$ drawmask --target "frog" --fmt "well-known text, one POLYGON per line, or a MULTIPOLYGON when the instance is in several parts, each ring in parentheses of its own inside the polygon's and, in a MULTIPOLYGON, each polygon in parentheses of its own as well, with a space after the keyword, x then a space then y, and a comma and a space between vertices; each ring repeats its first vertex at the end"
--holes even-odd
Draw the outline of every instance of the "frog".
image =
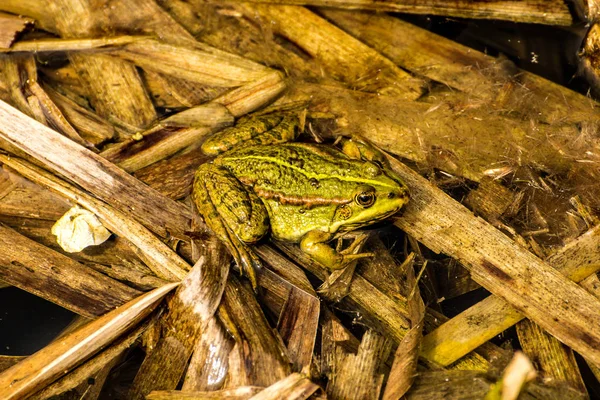
POLYGON ((382 153, 362 139, 344 138, 333 145, 327 144, 296 142, 303 124, 298 113, 288 112, 249 117, 207 139, 200 147, 204 153, 215 157, 212 161, 201 165, 196 171, 193 184, 192 198, 205 223, 227 247, 241 271, 248 276, 255 290, 257 286, 256 271, 263 267, 251 246, 256 244, 269 233, 272 239, 299 244, 301 250, 311 260, 331 270, 341 269, 358 259, 372 256, 372 253, 355 252, 356 241, 346 249, 334 248, 329 243, 344 236, 349 232, 377 223, 395 214, 408 202, 409 194, 405 184, 388 166, 382 153))

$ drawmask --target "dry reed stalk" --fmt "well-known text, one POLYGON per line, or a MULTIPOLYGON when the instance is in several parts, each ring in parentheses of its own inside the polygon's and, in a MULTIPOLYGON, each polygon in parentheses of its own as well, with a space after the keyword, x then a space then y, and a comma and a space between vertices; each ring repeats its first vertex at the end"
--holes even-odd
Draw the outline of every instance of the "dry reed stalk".
POLYGON ((0 243, 3 250, 0 254, 0 273, 2 280, 81 315, 88 317, 97 317, 127 302, 140 294, 140 292, 104 275, 84 266, 68 257, 56 252, 21 235, 0 223, 0 243), (106 288, 111 288, 107 293, 106 288))
POLYGON ((163 297, 178 285, 178 283, 172 283, 138 297, 118 309, 112 311, 93 321, 59 341, 53 343, 0 374, 0 387, 4 388, 5 399, 13 399, 22 398, 34 393, 96 353, 103 347, 110 343, 127 331, 152 312, 163 297))
MULTIPOLYGON (((434 331, 424 337, 422 351, 423 356, 441 365, 448 365, 515 324, 525 317, 522 313, 499 297, 492 295, 464 311, 434 331), (477 325, 468 321, 478 321, 477 325)), ((600 260, 598 256, 599 236, 600 228, 596 227, 548 258, 547 262, 554 266, 562 273, 574 280, 578 281, 592 274, 600 268, 600 260)))
POLYGON ((251 397, 250 400, 277 400, 283 398, 293 400, 305 400, 311 397, 316 392, 320 390, 319 386, 311 381, 305 376, 299 373, 294 373, 277 382, 251 397))
POLYGON ((96 377, 98 373, 103 373, 105 378, 107 373, 111 370, 120 359, 124 352, 129 348, 133 346, 135 342, 147 327, 147 324, 142 324, 124 337, 120 338, 105 349, 71 371, 66 375, 58 379, 29 398, 33 400, 50 398, 66 392, 86 383, 97 390, 102 388, 104 383, 103 380, 96 377), (93 381, 90 385, 91 379, 93 381))
POLYGON ((58 39, 52 38, 19 41, 7 48, 0 48, 0 53, 15 53, 24 52, 31 53, 84 51, 99 49, 104 49, 108 47, 118 47, 126 45, 139 40, 145 40, 149 37, 141 36, 120 35, 116 36, 97 38, 58 39))
POLYGON ((144 185, 119 168, 47 127, 29 118, 3 102, 0 102, 1 138, 26 152, 33 157, 43 162, 45 166, 52 169, 71 180, 98 197, 113 205, 122 212, 133 216, 162 237, 167 236, 167 231, 182 237, 182 232, 188 224, 189 213, 178 204, 144 185), (35 141, 30 141, 29 134, 32 130, 38 134, 35 141))
POLYGON ((341 359, 338 365, 338 369, 334 371, 326 389, 328 397, 333 400, 354 399, 376 399, 380 398, 384 376, 379 373, 380 364, 387 359, 391 350, 391 343, 385 338, 372 330, 368 330, 363 337, 359 346, 357 354, 338 354, 341 359))
POLYGON ((556 384, 565 384, 587 396, 587 390, 582 377, 574 355, 573 351, 548 334, 537 325, 527 319, 520 322, 516 325, 516 329, 520 344, 523 351, 530 360, 534 360, 536 369, 544 381, 556 384))
POLYGON ((412 197, 401 218, 396 219, 395 224, 435 252, 443 252, 461 261, 470 271, 474 280, 487 289, 510 303, 558 339, 595 362, 600 362, 600 349, 596 344, 600 331, 597 326, 600 322, 600 301, 544 262, 518 245, 483 220, 474 217, 472 213, 419 175, 393 158, 388 157, 393 169, 408 186, 412 197), (547 313, 548 308, 555 311, 551 315, 547 313))
POLYGON ((140 67, 168 75, 172 75, 196 82, 211 86, 224 87, 236 87, 259 79, 272 70, 261 65, 238 56, 213 49, 207 46, 198 48, 191 46, 184 46, 165 43, 152 39, 146 39, 133 42, 126 45, 121 49, 114 50, 114 54, 132 62, 140 67))
POLYGON ((382 94, 394 95, 407 100, 414 100, 423 94, 423 82, 402 70, 380 54, 326 21, 307 9, 301 7, 287 6, 274 7, 256 4, 241 4, 235 7, 249 16, 257 15, 269 21, 273 29, 291 41, 319 61, 329 74, 355 89, 382 94), (310 36, 305 34, 311 32, 310 36))
POLYGON ((264 390, 264 387, 252 386, 241 386, 233 389, 229 389, 210 391, 161 391, 156 391, 149 393, 146 397, 147 400, 247 400, 256 394, 264 390))
POLYGON ((60 180, 53 175, 20 159, 0 154, 0 162, 9 166, 25 177, 61 195, 94 213, 108 229, 120 236, 128 239, 138 250, 138 255, 158 277, 171 281, 182 280, 190 266, 172 250, 141 224, 110 206, 70 184, 60 180))
POLYGON ((265 3, 276 5, 282 5, 287 4, 352 9, 365 9, 377 11, 399 12, 403 13, 439 15, 462 18, 498 19, 519 22, 555 25, 571 25, 572 17, 566 4, 559 0, 542 1, 544 0, 508 1, 463 0, 458 1, 440 0, 396 0, 383 2, 375 0, 249 0, 250 2, 265 3))
POLYGON ((33 25, 34 20, 4 13, 0 13, 0 53, 5 49, 10 47, 16 38, 18 34, 22 32, 27 28, 33 25))
POLYGON ((194 348, 220 303, 229 270, 230 256, 224 251, 224 245, 214 237, 209 241, 205 241, 202 255, 174 293, 173 297, 168 300, 168 312, 160 316, 157 322, 162 334, 151 353, 147 355, 137 373, 128 395, 129 399, 142 399, 154 389, 175 389, 184 374, 194 348))

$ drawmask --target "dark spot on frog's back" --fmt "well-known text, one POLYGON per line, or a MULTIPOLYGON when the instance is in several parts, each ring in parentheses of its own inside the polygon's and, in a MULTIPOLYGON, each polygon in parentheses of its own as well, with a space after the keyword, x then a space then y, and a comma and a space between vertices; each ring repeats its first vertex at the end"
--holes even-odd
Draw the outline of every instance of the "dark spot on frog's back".
POLYGON ((504 282, 511 282, 515 280, 512 277, 497 266, 485 258, 481 260, 481 266, 491 275, 495 277, 504 282))
POLYGON ((299 168, 303 168, 304 164, 304 161, 301 159, 293 158, 289 158, 288 161, 289 164, 295 166, 299 168))
POLYGON ((313 178, 312 177, 309 181, 310 185, 316 188, 318 188, 320 187, 320 183, 317 179, 313 178))

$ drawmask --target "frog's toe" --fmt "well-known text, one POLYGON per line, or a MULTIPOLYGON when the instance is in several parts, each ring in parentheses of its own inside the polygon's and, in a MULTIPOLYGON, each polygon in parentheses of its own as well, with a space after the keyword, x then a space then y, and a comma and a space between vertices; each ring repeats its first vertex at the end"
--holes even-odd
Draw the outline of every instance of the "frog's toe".
POLYGON ((240 271, 240 274, 247 276, 251 283, 254 290, 258 289, 257 288, 257 276, 256 271, 261 269, 262 265, 257 255, 247 246, 242 242, 238 240, 231 242, 235 248, 235 253, 239 256, 236 258, 234 257, 240 271))

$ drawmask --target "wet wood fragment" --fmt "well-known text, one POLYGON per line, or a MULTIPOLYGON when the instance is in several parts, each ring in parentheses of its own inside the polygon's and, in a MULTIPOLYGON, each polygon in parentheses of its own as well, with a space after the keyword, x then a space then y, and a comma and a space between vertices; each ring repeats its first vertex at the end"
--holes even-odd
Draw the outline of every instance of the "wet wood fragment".
POLYGON ((103 314, 127 302, 140 294, 140 292, 78 263, 19 234, 15 231, 5 226, 0 224, 0 244, 4 250, 0 254, 0 274, 4 281, 55 303, 78 314, 88 317, 95 317, 103 314))
POLYGON ((238 381, 244 380, 248 384, 260 386, 269 386, 284 378, 290 374, 290 363, 281 339, 270 327, 259 305, 250 289, 245 286, 231 275, 223 296, 223 305, 232 326, 236 331, 232 332, 236 343, 229 361, 230 369, 230 379, 238 381))
POLYGON ((80 329, 66 336, 63 340, 52 343, 41 350, 0 374, 0 387, 4 387, 4 395, 6 399, 13 399, 22 398, 35 392, 65 373, 125 332, 150 313, 164 296, 179 284, 172 283, 138 297, 120 308, 112 311, 86 325, 80 329))
POLYGON ((282 339, 288 350, 288 354, 293 364, 293 370, 307 372, 313 359, 313 353, 317 337, 320 312, 320 300, 305 274, 300 268, 269 246, 260 246, 257 252, 268 264, 269 268, 273 270, 289 284, 289 288, 285 296, 285 300, 280 311, 277 327, 282 339))
MULTIPOLYGON (((228 373, 228 362, 229 356, 234 344, 229 334, 221 324, 216 317, 210 319, 205 327, 202 331, 200 337, 195 344, 192 356, 189 362, 182 386, 182 391, 216 391, 223 386, 228 373)), ((151 392, 147 397, 153 395, 151 392)))

